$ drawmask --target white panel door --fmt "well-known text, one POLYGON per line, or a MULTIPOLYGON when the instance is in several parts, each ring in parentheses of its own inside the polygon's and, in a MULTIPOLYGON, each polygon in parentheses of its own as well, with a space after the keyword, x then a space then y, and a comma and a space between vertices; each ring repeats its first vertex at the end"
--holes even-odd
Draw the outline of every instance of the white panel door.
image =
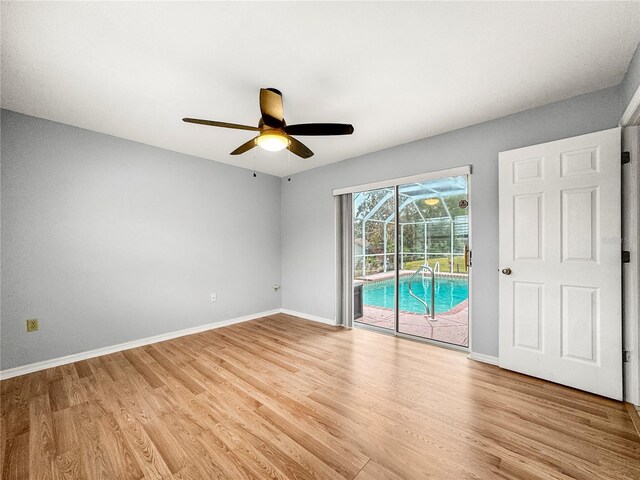
POLYGON ((609 130, 499 153, 500 278, 499 282, 500 350, 499 358, 501 367, 620 400, 622 395, 621 244, 621 131, 617 128, 609 130))

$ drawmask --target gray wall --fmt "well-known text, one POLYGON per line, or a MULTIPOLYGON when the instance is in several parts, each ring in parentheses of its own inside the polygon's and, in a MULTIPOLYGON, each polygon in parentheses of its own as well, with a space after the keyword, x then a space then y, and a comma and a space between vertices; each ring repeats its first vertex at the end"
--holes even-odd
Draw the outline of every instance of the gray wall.
POLYGON ((291 182, 264 174, 254 178, 245 170, 3 110, 1 118, 2 139, 1 246, 2 281, 0 335, 0 366, 4 369, 281 307, 333 320, 335 283, 334 188, 472 164, 473 250, 473 346, 476 353, 498 354, 497 281, 498 257, 497 152, 613 127, 640 84, 640 47, 635 53, 624 81, 618 86, 295 175, 291 182), (25 333, 26 318, 40 318, 41 330, 35 333, 25 333), (282 283, 282 294, 272 291, 274 283, 282 283), (210 302, 210 292, 218 292, 219 302, 210 302))
POLYGON ((1 316, 1 368, 6 369, 34 362, 281 307, 281 297, 271 287, 280 281, 280 179, 262 174, 254 179, 250 171, 3 110, 1 118, 2 139, 1 248, 2 276, 1 316), (25 319, 40 318, 40 332, 25 332, 25 319), (210 302, 210 292, 218 293, 218 302, 210 302))
POLYGON ((334 319, 335 273, 334 202, 331 189, 471 164, 473 168, 471 195, 473 247, 472 338, 474 352, 498 356, 498 152, 525 146, 615 127, 620 119, 620 87, 616 86, 484 123, 297 174, 288 182, 282 179, 282 296, 283 308, 334 319))
POLYGON ((631 60, 629 67, 621 84, 621 103, 623 112, 640 85, 640 44, 634 54, 631 60))

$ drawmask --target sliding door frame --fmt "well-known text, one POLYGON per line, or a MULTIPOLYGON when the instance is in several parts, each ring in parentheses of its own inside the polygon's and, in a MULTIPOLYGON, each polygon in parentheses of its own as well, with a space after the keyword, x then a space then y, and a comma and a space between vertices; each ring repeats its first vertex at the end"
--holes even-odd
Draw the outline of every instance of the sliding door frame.
POLYGON ((395 295, 394 322, 394 335, 399 335, 400 305, 400 256, 399 252, 404 248, 400 243, 401 239, 400 230, 400 212, 399 207, 400 203, 399 198, 399 192, 400 184, 395 184, 394 189, 395 215, 394 222, 395 251, 394 260, 394 267, 395 271, 394 282, 395 287, 394 291, 395 295))
POLYGON ((347 193, 353 193, 392 187, 394 191, 394 236, 395 240, 394 263, 395 274, 394 279, 394 295, 395 299, 394 312, 394 329, 392 330, 359 322, 353 321, 354 327, 416 341, 458 351, 472 352, 472 260, 472 202, 469 200, 468 213, 468 238, 469 260, 467 281, 468 285, 468 343, 467 347, 410 334, 399 332, 400 311, 399 307, 400 297, 400 257, 399 252, 400 232, 399 191, 401 186, 412 183, 418 183, 436 179, 457 176, 467 176, 467 198, 471 199, 471 165, 442 170, 384 181, 376 182, 333 190, 333 195, 339 195, 347 193))

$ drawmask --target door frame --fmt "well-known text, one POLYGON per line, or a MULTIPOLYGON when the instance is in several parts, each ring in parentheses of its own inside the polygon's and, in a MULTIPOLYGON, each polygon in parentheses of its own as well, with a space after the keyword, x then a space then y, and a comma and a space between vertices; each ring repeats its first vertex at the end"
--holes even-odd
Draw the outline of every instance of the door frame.
POLYGON ((400 257, 398 253, 399 237, 399 213, 398 192, 400 186, 411 183, 419 183, 442 178, 466 175, 467 179, 467 198, 471 200, 472 184, 472 169, 470 164, 457 167, 427 172, 420 174, 352 186, 333 190, 334 196, 392 187, 394 188, 395 218, 395 244, 396 250, 394 254, 395 280, 395 298, 394 329, 392 330, 353 321, 354 328, 359 328, 397 337, 416 341, 453 350, 469 353, 472 351, 472 271, 472 211, 473 201, 469 200, 468 211, 468 247, 470 255, 467 280, 468 286, 468 347, 462 346, 405 333, 399 332, 399 267, 400 257))
MULTIPOLYGON (((640 128, 640 85, 626 107, 618 125, 622 128, 623 151, 630 151, 630 164, 622 164, 622 183, 623 187, 622 206, 623 249, 631 252, 631 263, 623 265, 623 291, 627 290, 624 284, 640 286, 640 277, 638 257, 640 253, 640 230, 638 204, 640 197, 640 128)), ((624 400, 634 404, 640 406, 640 321, 639 317, 640 307, 640 299, 637 295, 624 295, 623 300, 623 348, 629 352, 629 361, 623 364, 623 387, 624 400)))

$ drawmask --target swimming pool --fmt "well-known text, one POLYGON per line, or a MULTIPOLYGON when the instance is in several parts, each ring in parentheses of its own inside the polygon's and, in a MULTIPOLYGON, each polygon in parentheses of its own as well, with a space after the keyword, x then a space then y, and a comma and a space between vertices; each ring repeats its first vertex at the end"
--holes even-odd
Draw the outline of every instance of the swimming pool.
MULTIPOLYGON (((447 277, 435 277, 435 313, 442 313, 450 310, 457 305, 468 298, 468 283, 466 279, 462 279, 447 277)), ((363 285, 363 304, 368 305, 394 309, 395 295, 395 279, 391 279, 363 285)), ((424 314, 425 310, 424 305, 411 296, 408 291, 408 284, 409 276, 400 277, 400 310, 410 312, 424 314)), ((412 283, 412 290, 414 294, 423 299, 429 304, 431 300, 431 281, 428 276, 423 282, 420 277, 416 277, 412 283)))

